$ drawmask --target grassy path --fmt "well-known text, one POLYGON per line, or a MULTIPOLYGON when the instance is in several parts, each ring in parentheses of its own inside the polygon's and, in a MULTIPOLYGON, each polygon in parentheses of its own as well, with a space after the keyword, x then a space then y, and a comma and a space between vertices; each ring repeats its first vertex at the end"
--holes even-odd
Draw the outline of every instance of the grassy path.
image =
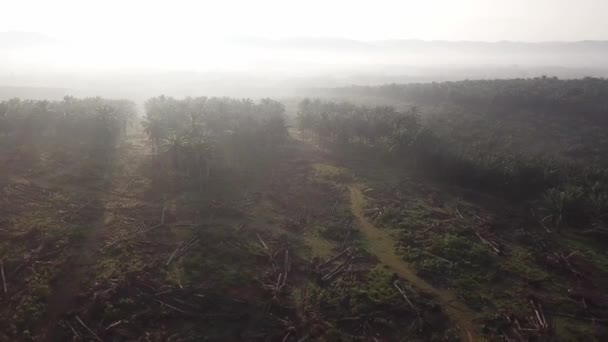
POLYGON ((363 211, 365 207, 365 197, 361 190, 360 185, 349 185, 351 208, 352 214, 356 217, 360 228, 369 243, 371 253, 398 275, 412 283, 414 287, 435 297, 442 306, 447 314, 455 324, 457 324, 461 330, 462 340, 477 341, 476 329, 472 321, 475 317, 475 313, 458 300, 451 292, 438 289, 416 275, 411 266, 395 253, 394 248, 394 240, 388 233, 374 226, 365 216, 363 211))

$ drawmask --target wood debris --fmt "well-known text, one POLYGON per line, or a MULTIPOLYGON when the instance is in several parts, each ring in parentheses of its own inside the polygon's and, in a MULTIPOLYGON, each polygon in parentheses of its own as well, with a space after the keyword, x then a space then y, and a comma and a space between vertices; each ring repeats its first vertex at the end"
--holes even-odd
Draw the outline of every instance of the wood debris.
POLYGON ((412 309, 412 310, 418 314, 418 311, 414 305, 407 296, 405 292, 401 286, 400 285, 398 280, 393 281, 393 285, 399 292, 403 297, 412 309))
POLYGON ((75 316, 76 320, 91 334, 92 334, 94 338, 98 341, 103 342, 103 340, 91 329, 81 320, 79 316, 75 316))
POLYGON ((199 239, 198 235, 194 235, 193 237, 188 240, 183 241, 174 251, 170 256, 166 263, 166 266, 170 266, 169 265, 175 258, 179 258, 184 255, 194 247, 195 245, 199 240, 199 239))
POLYGON ((494 251, 498 254, 502 254, 502 250, 501 252, 499 245, 495 242, 489 239, 482 236, 479 232, 475 231, 475 233, 480 239, 483 243, 487 245, 494 251))
POLYGON ((8 292, 7 289, 6 279, 5 274, 3 260, 0 259, 0 271, 2 279, 3 285, 3 289, 5 294, 8 292))

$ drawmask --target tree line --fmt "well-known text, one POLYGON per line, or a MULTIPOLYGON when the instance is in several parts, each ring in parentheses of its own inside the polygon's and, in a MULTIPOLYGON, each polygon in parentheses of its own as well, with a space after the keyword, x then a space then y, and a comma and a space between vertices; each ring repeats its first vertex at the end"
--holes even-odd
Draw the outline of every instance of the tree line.
POLYGON ((60 101, 41 101, 14 99, 0 102, 0 149, 25 166, 33 166, 44 160, 64 160, 68 162, 86 159, 103 163, 109 162, 109 156, 125 138, 128 125, 140 120, 149 139, 154 158, 163 166, 160 171, 167 175, 196 179, 200 188, 208 179, 213 168, 239 170, 243 173, 254 172, 259 167, 272 161, 288 137, 284 105, 268 98, 257 102, 247 99, 204 97, 178 99, 165 96, 152 97, 144 103, 145 113, 141 120, 137 119, 135 103, 127 100, 113 100, 96 97, 80 99, 68 96, 60 101))
POLYGON ((523 154, 508 153, 502 150, 492 151, 475 145, 450 143, 423 121, 416 106, 402 112, 388 106, 362 106, 341 102, 305 99, 299 103, 297 118, 299 128, 303 136, 327 147, 338 149, 345 146, 355 147, 361 151, 369 150, 395 161, 414 161, 414 165, 428 174, 448 182, 498 194, 515 200, 531 200, 544 214, 543 219, 557 227, 566 222, 605 222, 608 217, 608 170, 600 167, 548 158, 529 157, 523 154))
POLYGON ((207 183, 213 168, 228 168, 241 170, 245 172, 250 171, 273 160, 277 152, 288 138, 287 127, 285 121, 285 109, 282 103, 269 99, 263 99, 256 103, 249 99, 242 99, 207 97, 177 99, 160 95, 145 101, 145 113, 143 124, 146 132, 158 157, 168 161, 167 171, 187 175, 197 180, 200 190, 207 183))
POLYGON ((324 93, 341 97, 370 96, 401 101, 408 101, 420 104, 456 104, 470 106, 492 106, 507 109, 523 108, 539 110, 551 110, 558 113, 575 113, 579 115, 591 115, 603 117, 605 121, 608 113, 608 79, 588 77, 581 79, 561 79, 543 76, 543 77, 511 79, 481 80, 469 80, 450 82, 417 83, 405 84, 391 84, 379 86, 355 86, 325 90, 324 93))
POLYGON ((129 100, 111 100, 98 97, 78 99, 67 95, 60 101, 30 100, 12 99, 0 102, 0 143, 2 147, 13 153, 13 158, 29 158, 33 164, 41 157, 46 154, 57 157, 63 155, 72 158, 85 155, 95 157, 99 157, 114 147, 126 134, 127 124, 135 115, 135 105, 129 100))

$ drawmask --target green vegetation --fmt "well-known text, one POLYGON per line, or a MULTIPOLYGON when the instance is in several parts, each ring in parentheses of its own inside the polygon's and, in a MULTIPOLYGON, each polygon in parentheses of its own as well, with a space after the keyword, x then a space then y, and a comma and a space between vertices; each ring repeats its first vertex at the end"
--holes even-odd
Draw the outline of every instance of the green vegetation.
POLYGON ((400 112, 393 108, 384 106, 374 107, 358 106, 347 103, 326 102, 306 99, 301 102, 298 114, 298 123, 303 136, 326 146, 343 150, 345 145, 358 148, 362 153, 375 153, 385 157, 386 162, 391 160, 414 165, 428 176, 433 176, 447 183, 460 185, 498 194, 511 199, 536 201, 535 208, 544 212, 545 217, 556 229, 564 222, 586 220, 604 222, 608 208, 606 204, 608 177, 608 171, 598 165, 516 154, 499 149, 493 149, 494 143, 483 144, 484 137, 468 136, 473 144, 466 141, 453 141, 454 137, 447 137, 430 122, 425 122, 417 107, 412 107, 405 112, 400 112))
POLYGON ((124 100, 66 98, 57 102, 16 100, 0 102, 0 200, 0 264, 3 275, 0 285, 0 341, 82 340, 133 341, 241 340, 248 341, 532 341, 605 340, 608 315, 606 234, 608 221, 608 188, 603 130, 606 98, 605 80, 590 79, 565 81, 549 78, 527 80, 473 81, 326 90, 328 96, 371 98, 405 104, 399 107, 358 105, 345 101, 302 100, 296 118, 288 118, 282 103, 270 99, 194 98, 154 97, 145 102, 143 116, 137 118, 134 103, 124 100), (300 134, 287 127, 289 121, 296 120, 300 134), (557 140, 568 139, 567 149, 557 140))
POLYGON ((341 164, 352 169, 353 178, 372 186, 365 215, 376 224, 391 231, 397 242, 394 249, 416 270, 418 275, 440 288, 450 289, 470 308, 479 312, 486 337, 521 339, 522 332, 512 328, 514 316, 522 327, 529 325, 525 338, 545 338, 549 334, 560 340, 578 340, 589 334, 600 340, 603 333, 592 328, 591 317, 605 317, 606 305, 588 306, 587 301, 604 302, 591 284, 604 284, 607 208, 605 142, 607 135, 599 128, 604 126, 606 81, 597 79, 571 80, 539 78, 526 80, 473 81, 328 89, 325 96, 341 99, 330 101, 305 99, 300 104, 297 117, 301 136, 330 151, 341 164), (526 318, 537 301, 541 301, 544 309, 560 326, 548 330, 535 327, 535 322, 526 318), (371 97, 374 103, 393 103, 398 107, 353 105, 371 97), (573 288, 586 289, 586 296, 573 288))

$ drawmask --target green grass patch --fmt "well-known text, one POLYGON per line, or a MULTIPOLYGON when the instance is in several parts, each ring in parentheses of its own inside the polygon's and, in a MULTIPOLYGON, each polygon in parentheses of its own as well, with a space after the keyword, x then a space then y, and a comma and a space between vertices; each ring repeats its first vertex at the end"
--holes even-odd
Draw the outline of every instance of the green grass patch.
POLYGON ((337 183, 347 183, 353 181, 353 176, 350 170, 340 167, 335 166, 328 164, 318 163, 312 164, 313 172, 313 177, 319 179, 326 180, 337 183))
POLYGON ((503 267, 510 272, 532 282, 536 282, 544 280, 548 278, 550 275, 537 265, 531 252, 522 247, 516 246, 510 250, 510 254, 507 260, 502 263, 503 267))

